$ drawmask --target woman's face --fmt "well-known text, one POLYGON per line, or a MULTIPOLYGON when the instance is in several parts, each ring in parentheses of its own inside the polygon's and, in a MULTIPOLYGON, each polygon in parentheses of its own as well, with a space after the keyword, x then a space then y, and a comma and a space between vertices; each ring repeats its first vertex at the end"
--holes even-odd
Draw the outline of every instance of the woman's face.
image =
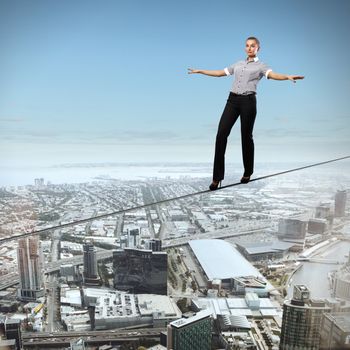
POLYGON ((254 57, 256 56, 259 49, 259 47, 256 41, 254 40, 247 40, 246 42, 245 51, 248 57, 254 57))

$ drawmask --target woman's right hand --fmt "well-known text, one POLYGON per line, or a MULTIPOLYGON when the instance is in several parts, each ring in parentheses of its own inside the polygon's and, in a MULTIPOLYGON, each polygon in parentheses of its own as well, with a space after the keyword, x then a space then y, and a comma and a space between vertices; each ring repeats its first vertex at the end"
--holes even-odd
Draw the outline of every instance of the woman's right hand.
POLYGON ((188 74, 196 74, 200 73, 200 70, 196 69, 188 68, 188 74))

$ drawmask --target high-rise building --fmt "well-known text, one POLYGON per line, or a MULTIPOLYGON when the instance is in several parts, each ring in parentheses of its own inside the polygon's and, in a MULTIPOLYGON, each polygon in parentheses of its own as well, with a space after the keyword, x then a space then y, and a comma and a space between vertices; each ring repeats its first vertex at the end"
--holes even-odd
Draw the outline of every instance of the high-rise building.
POLYGON ((341 191, 337 191, 336 195, 335 196, 335 205, 334 216, 337 217, 341 217, 345 216, 345 211, 347 196, 347 194, 345 190, 341 191))
POLYGON ((329 217, 330 217, 331 213, 331 204, 329 203, 321 203, 320 205, 316 207, 315 219, 316 218, 325 219, 329 217))
POLYGON ((337 313, 325 313, 322 320, 321 331, 320 330, 321 335, 320 348, 322 350, 336 349, 343 350, 350 349, 350 312, 341 312, 337 313))
POLYGON ((280 350, 295 350, 299 349, 308 350, 313 350, 318 349, 320 340, 320 330, 323 314, 331 310, 325 303, 323 300, 310 299, 310 292, 305 285, 295 285, 294 288, 292 300, 285 300, 283 307, 283 314, 280 343, 280 350))
POLYGON ((301 240, 305 238, 306 233, 306 229, 307 223, 304 221, 297 219, 280 219, 278 225, 278 235, 282 238, 286 240, 295 240, 293 239, 301 240))
POLYGON ((151 239, 147 241, 146 242, 146 248, 153 251, 162 251, 162 243, 160 239, 151 239))
POLYGON ((34 181, 36 187, 43 187, 44 185, 44 178, 36 178, 34 181))
POLYGON ((5 324, 6 322, 6 316, 1 316, 0 314, 0 350, 15 350, 17 349, 16 344, 16 340, 14 339, 7 339, 6 336, 5 324))
POLYGON ((211 312, 212 311, 204 310, 199 312, 195 315, 189 318, 183 318, 172 322, 168 325, 167 344, 167 350, 211 350, 212 325, 211 312))
POLYGON ((350 300, 350 251, 347 263, 342 267, 335 272, 333 274, 333 297, 341 299, 350 300))
POLYGON ((327 221, 326 219, 314 218, 315 219, 310 219, 308 222, 308 232, 311 234, 324 234, 327 230, 327 221))
POLYGON ((119 290, 128 291, 132 293, 149 293, 167 295, 167 252, 162 252, 140 249, 126 248, 123 250, 117 250, 113 252, 114 283, 114 287, 119 290))
POLYGON ((128 240, 128 247, 131 247, 136 248, 138 244, 140 235, 140 229, 138 228, 131 228, 127 230, 128 240))
POLYGON ((6 338, 9 340, 15 340, 16 346, 16 350, 21 350, 22 348, 22 342, 21 331, 20 324, 21 326, 20 320, 14 319, 7 319, 5 323, 5 330, 6 338))
POLYGON ((84 282, 84 284, 89 285, 98 285, 100 284, 100 280, 97 269, 97 263, 96 250, 92 243, 88 242, 83 244, 83 250, 84 272, 83 276, 84 282))
POLYGON ((26 300, 34 300, 39 297, 43 296, 44 292, 42 284, 41 271, 41 258, 42 256, 40 252, 39 245, 39 241, 37 237, 31 237, 27 238, 19 239, 17 253, 20 287, 18 290, 18 295, 19 299, 26 300))

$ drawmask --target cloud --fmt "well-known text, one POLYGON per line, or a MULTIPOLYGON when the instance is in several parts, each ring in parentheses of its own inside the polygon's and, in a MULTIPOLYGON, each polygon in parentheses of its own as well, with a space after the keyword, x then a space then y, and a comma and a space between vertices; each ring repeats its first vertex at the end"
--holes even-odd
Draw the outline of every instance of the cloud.
POLYGON ((270 129, 257 129, 254 133, 255 135, 260 137, 285 138, 292 137, 296 139, 299 138, 305 138, 314 137, 315 133, 311 130, 307 129, 287 128, 272 128, 270 129))
POLYGON ((32 129, 25 129, 19 130, 17 129, 7 130, 2 129, 1 132, 1 139, 9 142, 26 143, 36 144, 34 143, 57 144, 117 144, 143 144, 174 142, 179 141, 184 137, 180 134, 170 130, 118 130, 102 131, 70 130, 32 129))
POLYGON ((323 123, 328 123, 331 125, 332 125, 336 122, 344 123, 348 123, 350 119, 350 116, 348 115, 337 115, 333 116, 324 116, 316 118, 312 118, 311 120, 312 122, 323 123))
POLYGON ((281 123, 289 123, 291 119, 292 118, 286 117, 278 117, 274 118, 275 121, 281 123))
POLYGON ((0 122, 9 123, 20 123, 25 122, 25 119, 19 118, 1 118, 0 116, 0 122))

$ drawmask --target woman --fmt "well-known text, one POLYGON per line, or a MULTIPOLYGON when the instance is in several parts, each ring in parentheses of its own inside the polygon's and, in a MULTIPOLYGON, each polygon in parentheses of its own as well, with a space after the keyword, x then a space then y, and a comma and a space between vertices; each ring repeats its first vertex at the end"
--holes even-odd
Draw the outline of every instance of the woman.
POLYGON ((260 46, 259 40, 255 37, 249 37, 246 41, 245 51, 248 57, 243 61, 240 61, 222 70, 200 70, 189 68, 188 74, 202 74, 215 77, 234 75, 235 79, 219 124, 216 140, 213 175, 213 179, 209 190, 216 190, 219 186, 224 178, 225 166, 225 153, 228 137, 232 128, 239 116, 241 121, 241 131, 242 149, 244 168, 244 173, 241 179, 241 183, 248 183, 253 172, 254 162, 254 153, 253 130, 256 114, 256 87, 260 79, 264 76, 268 79, 281 80, 289 80, 295 83, 299 79, 303 79, 303 76, 278 74, 274 72, 265 64, 261 62, 257 56, 260 46))

